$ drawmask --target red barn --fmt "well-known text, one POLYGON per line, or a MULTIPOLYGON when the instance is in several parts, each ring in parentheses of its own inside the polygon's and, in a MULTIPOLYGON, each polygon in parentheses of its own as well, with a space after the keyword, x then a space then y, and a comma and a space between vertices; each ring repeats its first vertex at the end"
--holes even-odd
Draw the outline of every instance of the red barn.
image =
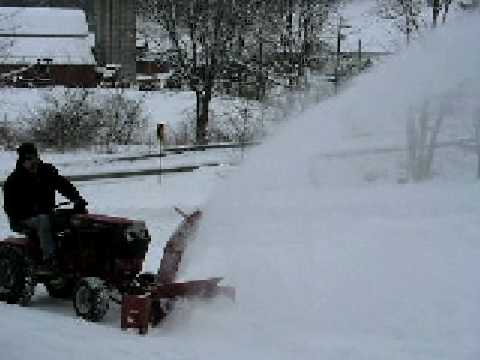
POLYGON ((89 33, 85 14, 82 10, 76 9, 52 8, 38 8, 2 7, 0 11, 0 80, 5 84, 16 86, 30 86, 35 87, 49 85, 62 85, 68 87, 95 87, 97 82, 95 68, 96 63, 92 49, 93 45, 92 37, 89 33))

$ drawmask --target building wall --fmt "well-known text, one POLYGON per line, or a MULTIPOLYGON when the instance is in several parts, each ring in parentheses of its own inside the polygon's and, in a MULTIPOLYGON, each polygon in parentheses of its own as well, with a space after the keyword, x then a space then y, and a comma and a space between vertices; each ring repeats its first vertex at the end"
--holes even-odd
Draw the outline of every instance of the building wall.
MULTIPOLYGON (((48 66, 48 75, 45 73, 47 69, 43 66, 41 70, 35 66, 21 73, 25 79, 32 79, 33 85, 34 87, 40 85, 42 82, 38 80, 50 80, 45 82, 45 84, 54 85, 62 85, 66 87, 71 87, 94 88, 97 86, 97 76, 94 65, 70 65, 57 64, 48 66)), ((24 68, 24 65, 10 64, 0 64, 0 74, 6 74, 12 71, 24 68)), ((9 83, 9 85, 18 86, 25 82, 21 81, 17 83, 9 83)))
POLYGON ((113 64, 118 64, 123 65, 119 76, 126 81, 134 81, 136 73, 136 14, 135 1, 129 0, 96 0, 94 4, 96 34, 95 41, 96 39, 95 50, 98 65, 113 64))
POLYGON ((170 70, 170 66, 167 64, 163 63, 159 63, 152 61, 153 62, 147 61, 141 61, 141 60, 136 62, 136 72, 139 74, 144 74, 149 75, 162 73, 166 73, 170 70))

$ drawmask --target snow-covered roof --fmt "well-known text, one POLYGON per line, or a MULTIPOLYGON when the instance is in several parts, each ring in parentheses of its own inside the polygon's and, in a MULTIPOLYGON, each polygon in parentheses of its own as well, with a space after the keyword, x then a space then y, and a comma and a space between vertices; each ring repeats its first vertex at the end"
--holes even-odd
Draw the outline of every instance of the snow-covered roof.
POLYGON ((53 64, 95 64, 95 60, 91 50, 88 38, 77 38, 47 37, 43 38, 33 37, 16 37, 14 38, 3 38, 2 41, 7 41, 11 43, 3 52, 0 58, 0 63, 5 64, 33 64, 37 63, 37 59, 51 58, 53 64))
POLYGON ((0 64, 36 64, 38 59, 52 59, 52 64, 96 64, 92 52, 92 39, 89 35, 85 14, 82 10, 57 8, 34 8, 0 7, 0 64))
POLYGON ((26 36, 31 35, 76 36, 88 36, 88 27, 85 14, 83 10, 75 9, 54 8, 42 7, 0 7, 0 35, 6 36, 13 35, 19 35, 26 36))

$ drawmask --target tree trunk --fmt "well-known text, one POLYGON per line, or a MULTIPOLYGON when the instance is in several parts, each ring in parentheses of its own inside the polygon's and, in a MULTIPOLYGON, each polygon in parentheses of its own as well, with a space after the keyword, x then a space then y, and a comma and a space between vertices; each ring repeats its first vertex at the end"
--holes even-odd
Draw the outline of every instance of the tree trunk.
POLYGON ((433 0, 432 8, 433 10, 433 27, 436 27, 437 23, 437 19, 439 14, 440 8, 440 0, 433 0))
POLYGON ((408 163, 409 177, 415 182, 428 179, 432 174, 432 168, 435 150, 439 133, 443 122, 443 115, 440 113, 433 123, 429 118, 432 115, 428 113, 428 104, 425 104, 418 117, 412 113, 407 122, 408 159, 408 163))
POLYGON ((408 157, 408 175, 411 180, 416 181, 417 175, 416 170, 417 148, 416 143, 417 145, 417 133, 416 129, 415 118, 411 116, 407 121, 407 135, 408 157))
POLYGON ((288 7, 287 22, 288 42, 288 46, 289 66, 288 70, 289 74, 289 79, 288 84, 291 89, 293 85, 294 64, 295 60, 293 51, 294 51, 293 23, 293 0, 288 0, 288 7))
POLYGON ((433 129, 431 131, 428 145, 426 151, 422 172, 422 179, 426 179, 432 176, 432 169, 435 151, 438 135, 440 131, 441 126, 443 122, 443 118, 440 114, 439 116, 435 121, 433 129))
POLYGON ((445 0, 444 5, 444 11, 442 15, 442 23, 444 23, 446 22, 446 18, 449 10, 449 5, 450 7, 451 0, 445 0))
MULTIPOLYGON (((262 26, 257 26, 257 30, 258 52, 257 57, 256 92, 256 96, 258 101, 263 101, 265 94, 265 83, 263 69, 263 33, 262 26)), ((260 20, 265 16, 265 7, 266 6, 262 5, 261 14, 259 8, 257 8, 257 19, 260 20)))
POLYGON ((479 118, 475 120, 475 137, 476 143, 477 161, 477 178, 480 179, 480 118, 479 118))

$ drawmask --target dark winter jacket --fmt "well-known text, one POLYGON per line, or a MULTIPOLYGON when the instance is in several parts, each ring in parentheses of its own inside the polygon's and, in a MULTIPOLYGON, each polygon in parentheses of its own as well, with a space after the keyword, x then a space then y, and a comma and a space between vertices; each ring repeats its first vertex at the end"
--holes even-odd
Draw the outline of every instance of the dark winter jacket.
POLYGON ((57 191, 72 202, 82 201, 82 199, 76 188, 64 177, 59 175, 58 171, 52 164, 40 162, 37 173, 33 174, 29 172, 18 162, 16 168, 8 177, 4 184, 4 209, 12 225, 16 224, 25 219, 41 214, 47 214, 52 212, 55 207, 55 191, 57 191))

